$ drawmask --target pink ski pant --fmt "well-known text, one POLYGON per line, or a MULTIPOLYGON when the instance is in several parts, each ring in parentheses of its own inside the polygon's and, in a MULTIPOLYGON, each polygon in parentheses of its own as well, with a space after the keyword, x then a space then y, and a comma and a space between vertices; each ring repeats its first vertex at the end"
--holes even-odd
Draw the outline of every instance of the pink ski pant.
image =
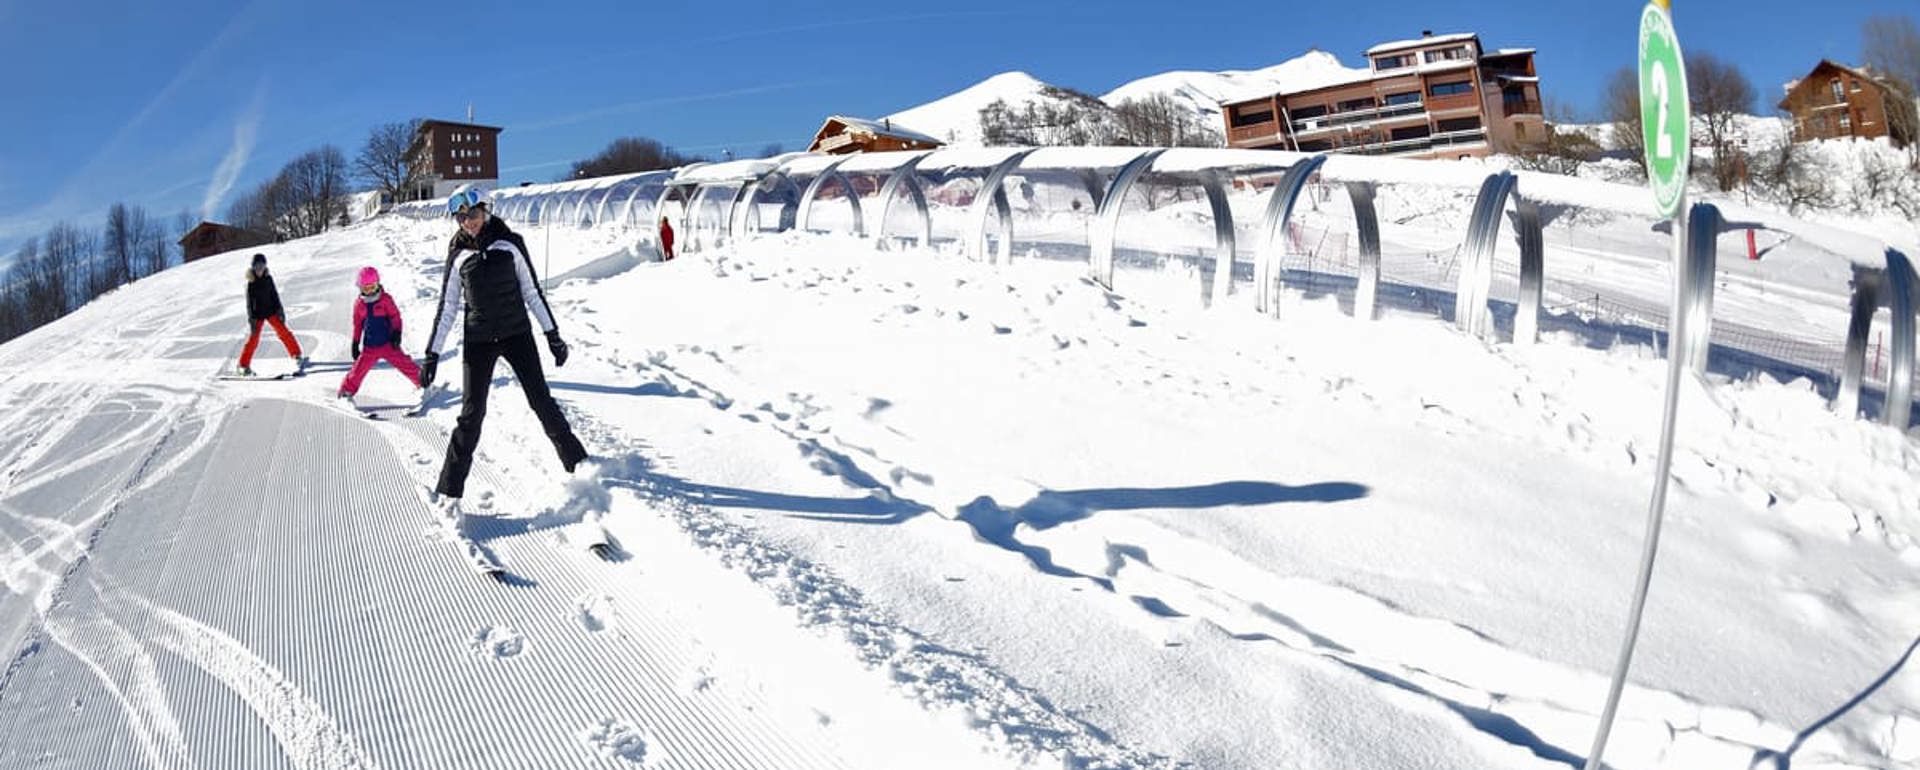
POLYGON ((419 369, 412 359, 393 344, 363 349, 340 387, 340 393, 351 395, 357 392, 364 378, 377 361, 385 360, 407 377, 415 386, 419 387, 419 369))

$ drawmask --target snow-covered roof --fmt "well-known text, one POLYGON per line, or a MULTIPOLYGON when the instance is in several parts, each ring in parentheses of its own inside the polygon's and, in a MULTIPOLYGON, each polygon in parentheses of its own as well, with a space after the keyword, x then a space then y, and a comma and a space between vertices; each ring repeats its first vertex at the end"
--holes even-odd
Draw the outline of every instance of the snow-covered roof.
POLYGON ((1486 55, 1489 56, 1501 56, 1536 53, 1536 48, 1503 48, 1486 55))
POLYGON ((940 144, 940 140, 926 134, 902 127, 889 121, 877 121, 841 115, 833 115, 828 118, 829 121, 837 121, 849 127, 879 135, 927 143, 940 144))
POLYGON ((1478 35, 1474 33, 1455 33, 1443 35, 1429 36, 1415 39, 1395 41, 1380 44, 1367 49, 1366 54, 1369 56, 1401 49, 1441 43, 1472 40, 1478 35))
POLYGON ((1540 79, 1536 76, 1500 75, 1496 77, 1501 81, 1517 83, 1537 83, 1540 79))

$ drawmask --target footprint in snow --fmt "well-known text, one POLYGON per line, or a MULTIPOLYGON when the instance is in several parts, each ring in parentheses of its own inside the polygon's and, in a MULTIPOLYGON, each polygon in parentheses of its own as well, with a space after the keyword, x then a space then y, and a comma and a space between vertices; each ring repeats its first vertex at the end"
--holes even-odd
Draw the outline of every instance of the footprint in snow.
POLYGON ((603 594, 597 595, 584 595, 576 599, 576 616, 583 627, 589 632, 598 633, 605 631, 613 626, 616 618, 613 610, 611 597, 603 594))
POLYGON ((659 760, 648 762, 650 743, 639 727, 628 720, 608 718, 600 720, 579 733, 579 737, 602 759, 619 759, 638 764, 657 765, 659 760))
POLYGON ((526 651, 528 644, 525 636, 505 625, 483 626, 477 630, 469 641, 470 650, 475 654, 485 658, 498 659, 507 659, 519 656, 526 651))

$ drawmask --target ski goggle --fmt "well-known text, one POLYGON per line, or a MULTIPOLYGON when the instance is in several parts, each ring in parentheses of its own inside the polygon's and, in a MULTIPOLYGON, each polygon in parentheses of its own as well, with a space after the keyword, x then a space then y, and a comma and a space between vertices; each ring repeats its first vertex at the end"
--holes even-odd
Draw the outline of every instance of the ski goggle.
POLYGON ((372 283, 360 286, 359 290, 364 295, 372 295, 378 293, 381 287, 380 283, 372 283))

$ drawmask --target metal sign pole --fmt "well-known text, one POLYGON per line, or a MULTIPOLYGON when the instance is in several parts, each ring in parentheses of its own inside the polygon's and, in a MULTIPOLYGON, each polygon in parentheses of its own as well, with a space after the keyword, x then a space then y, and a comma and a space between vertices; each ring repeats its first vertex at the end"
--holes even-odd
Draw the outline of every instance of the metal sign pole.
POLYGON ((1687 172, 1690 153, 1688 135, 1690 106, 1680 50, 1668 11, 1668 0, 1655 0, 1643 9, 1639 33, 1639 82, 1649 180, 1659 212, 1671 218, 1673 291, 1667 348, 1668 374, 1654 484, 1648 509, 1645 541, 1624 638, 1585 770, 1601 770, 1605 748, 1624 688, 1650 586, 1666 501, 1682 377, 1695 353, 1690 321, 1699 297, 1688 242, 1688 213, 1685 206, 1687 172))

